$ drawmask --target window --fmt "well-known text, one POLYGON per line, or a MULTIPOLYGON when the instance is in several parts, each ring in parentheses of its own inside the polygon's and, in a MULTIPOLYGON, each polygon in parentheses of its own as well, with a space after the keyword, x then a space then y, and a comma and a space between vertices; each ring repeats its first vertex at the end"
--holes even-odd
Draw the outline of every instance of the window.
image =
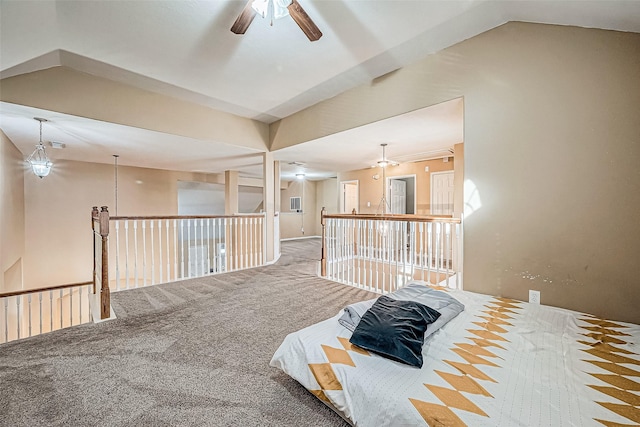
POLYGON ((299 212, 301 212, 301 197, 290 197, 290 211, 299 212))

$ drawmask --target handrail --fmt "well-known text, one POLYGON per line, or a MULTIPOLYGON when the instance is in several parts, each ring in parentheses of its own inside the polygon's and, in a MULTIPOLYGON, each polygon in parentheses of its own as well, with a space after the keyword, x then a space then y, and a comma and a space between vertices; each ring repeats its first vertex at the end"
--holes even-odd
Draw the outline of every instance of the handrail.
MULTIPOLYGON (((109 246, 114 252, 113 257, 103 260, 102 267, 109 266, 109 274, 114 281, 115 291, 119 291, 121 282, 129 289, 131 283, 136 287, 191 277, 264 265, 266 242, 265 232, 266 214, 262 212, 258 213, 244 213, 228 215, 137 215, 109 216, 107 207, 103 207, 109 230, 108 236, 110 240, 109 246)), ((96 220, 98 216, 94 210, 92 215, 96 220)), ((110 284, 105 282, 103 289, 110 284)), ((102 250, 103 255, 109 250, 102 250)), ((99 244, 95 250, 100 251, 99 244)))
POLYGON ((388 214, 381 215, 365 214, 328 214, 323 206, 320 217, 322 244, 320 263, 320 275, 340 282, 352 284, 385 293, 404 283, 409 279, 413 280, 418 272, 421 280, 431 281, 431 273, 436 274, 435 278, 439 284, 441 275, 445 276, 448 287, 451 270, 456 276, 456 284, 460 286, 461 259, 461 241, 462 219, 439 215, 422 215, 388 214))
POLYGON ((179 215, 157 216, 110 216, 109 219, 112 220, 153 220, 176 219, 207 219, 230 218, 260 218, 264 217, 264 214, 248 213, 246 214, 220 215, 179 215))
POLYGON ((427 216, 403 214, 387 214, 383 215, 369 214, 328 214, 324 213, 321 217, 336 219, 363 219, 380 220, 403 221, 428 222, 439 222, 457 224, 462 222, 459 218, 454 218, 448 215, 431 215, 427 216))
POLYGON ((31 293, 43 292, 82 286, 90 285, 94 283, 93 281, 89 281, 85 282, 81 282, 48 287, 33 289, 26 289, 12 292, 0 293, 0 298, 10 297, 30 294, 31 293))

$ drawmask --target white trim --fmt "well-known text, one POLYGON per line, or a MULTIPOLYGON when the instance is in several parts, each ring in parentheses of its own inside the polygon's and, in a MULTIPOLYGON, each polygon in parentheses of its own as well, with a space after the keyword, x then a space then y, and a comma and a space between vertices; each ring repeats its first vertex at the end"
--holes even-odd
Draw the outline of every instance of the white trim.
MULTIPOLYGON (((273 265, 274 264, 278 261, 281 256, 281 253, 279 253, 277 257, 274 260, 266 262, 263 266, 273 265)), ((257 268, 255 267, 249 267, 252 268, 257 268)), ((238 270, 233 270, 236 271, 240 271, 238 270)), ((260 265, 259 267, 261 267, 260 265)))
POLYGON ((320 236, 301 236, 301 237, 283 238, 280 239, 281 242, 284 241, 300 240, 305 239, 317 238, 319 239, 322 237, 320 236))

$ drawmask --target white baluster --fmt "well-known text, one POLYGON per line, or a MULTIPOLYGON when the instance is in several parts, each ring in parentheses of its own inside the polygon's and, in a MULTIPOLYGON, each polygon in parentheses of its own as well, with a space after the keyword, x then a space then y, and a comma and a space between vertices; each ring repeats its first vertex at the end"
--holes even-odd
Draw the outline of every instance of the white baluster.
POLYGON ((210 274, 212 270, 211 265, 211 254, 213 251, 208 249, 211 248, 211 224, 210 226, 211 219, 207 218, 206 222, 207 226, 207 243, 206 245, 208 250, 207 251, 207 259, 206 274, 210 274))
POLYGON ((21 316, 20 309, 20 301, 21 297, 19 296, 15 296, 16 300, 17 316, 17 339, 20 339, 20 334, 21 330, 20 329, 20 320, 21 316))
POLYGON ((191 270, 191 259, 190 261, 191 253, 191 220, 187 220, 187 247, 188 251, 185 255, 187 256, 187 273, 188 277, 192 277, 191 270))
POLYGON ((31 294, 29 294, 27 295, 28 307, 28 337, 31 337, 32 335, 32 331, 31 320, 32 322, 31 315, 31 294))
POLYGON ((201 270, 200 276, 204 276, 205 272, 206 265, 205 254, 204 233, 204 221, 201 217, 200 222, 200 233, 201 241, 200 239, 201 255, 201 260, 202 262, 200 270, 201 270))
POLYGON ((136 289, 139 285, 138 266, 138 231, 137 220, 133 220, 134 238, 134 286, 136 289))
POLYGON ((8 342, 8 302, 9 298, 4 298, 4 324, 5 328, 4 333, 5 338, 4 343, 8 342))
POLYGON ((42 328, 43 325, 42 320, 42 292, 40 292, 38 293, 39 305, 39 333, 41 334, 43 333, 42 328))
POLYGON ((255 237, 254 217, 248 217, 247 220, 246 238, 247 246, 247 267, 255 267, 254 257, 253 244, 255 237))
POLYGON ((120 287, 119 264, 119 251, 120 247, 119 242, 119 220, 115 220, 115 234, 116 240, 115 238, 116 250, 115 262, 116 282, 116 290, 120 291, 120 287))
POLYGON ((373 276, 373 221, 369 219, 365 221, 366 228, 367 234, 367 250, 369 285, 369 290, 373 290, 373 281, 374 283, 373 276))
POLYGON ((450 255, 451 247, 451 224, 446 222, 445 226, 446 240, 445 239, 446 247, 445 251, 446 257, 446 286, 449 287, 450 266, 451 258, 451 253, 450 255))
POLYGON ((409 235, 410 237, 409 242, 409 246, 408 250, 410 255, 410 281, 414 280, 414 267, 416 260, 417 249, 416 244, 416 229, 417 223, 413 222, 409 223, 410 228, 409 235))
POLYGON ((149 223, 150 227, 150 234, 151 242, 150 240, 151 254, 151 285, 155 285, 156 284, 155 279, 155 254, 154 231, 154 221, 150 219, 149 223))
POLYGON ((170 268, 170 220, 166 218, 165 222, 166 234, 166 273, 167 281, 171 281, 170 268))
POLYGON ((232 227, 234 239, 234 245, 235 249, 234 256, 234 266, 235 266, 234 270, 236 270, 240 268, 239 262, 239 256, 240 248, 238 244, 238 219, 239 218, 235 217, 231 220, 233 225, 232 227))
POLYGON ((146 286, 147 285, 146 278, 147 266, 146 241, 146 220, 142 220, 142 229, 143 251, 143 267, 142 265, 143 273, 143 282, 142 286, 146 286))
POLYGON ((159 218, 158 221, 158 232, 159 254, 159 283, 164 283, 163 276, 163 261, 162 240, 162 222, 159 218))
POLYGON ((238 244, 237 248, 239 253, 239 269, 243 269, 244 267, 244 252, 245 248, 244 247, 243 236, 244 234, 243 229, 243 225, 244 219, 240 216, 237 221, 238 221, 238 244))
POLYGON ((441 241, 441 225, 438 221, 435 225, 436 240, 435 244, 436 244, 435 250, 436 256, 436 263, 435 272, 436 270, 437 283, 441 282, 440 281, 441 263, 441 249, 440 251, 441 244, 440 239, 441 241))
POLYGON ((174 280, 177 280, 178 276, 178 251, 177 246, 178 242, 177 237, 177 221, 175 218, 173 221, 173 232, 174 254, 174 280))
POLYGON ((359 220, 355 220, 356 239, 354 251, 354 257, 357 263, 357 282, 359 287, 363 287, 364 285, 362 281, 362 268, 361 245, 361 231, 362 233, 361 224, 362 221, 358 219, 359 220))
POLYGON ((185 269, 184 267, 185 261, 184 240, 185 242, 184 235, 184 221, 182 218, 180 221, 180 226, 181 248, 181 278, 185 278, 185 269))
POLYGON ((421 280, 424 281, 424 234, 423 236, 424 230, 424 224, 425 223, 422 222, 418 223, 419 243, 419 248, 418 255, 420 264, 421 276, 421 280))
POLYGON ((125 238, 125 289, 129 289, 130 274, 129 273, 129 220, 124 220, 125 238))
POLYGON ((428 222, 427 225, 427 236, 426 234, 427 242, 427 281, 431 284, 431 270, 433 255, 432 250, 433 228, 433 222, 428 222))
POLYGON ((60 329, 64 328, 63 327, 63 291, 61 288, 59 292, 60 310, 60 329))
POLYGON ((49 290, 50 310, 50 332, 54 330, 53 327, 53 291, 51 290, 49 290))

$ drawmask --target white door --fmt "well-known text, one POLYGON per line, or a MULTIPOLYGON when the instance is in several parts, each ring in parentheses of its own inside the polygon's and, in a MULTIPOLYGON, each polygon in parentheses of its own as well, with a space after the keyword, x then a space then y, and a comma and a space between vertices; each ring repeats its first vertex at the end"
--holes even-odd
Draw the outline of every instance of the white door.
POLYGON ((454 197, 454 171, 448 171, 446 172, 435 172, 431 174, 431 215, 453 215, 454 197))
POLYGON ((356 209, 356 213, 358 210, 358 196, 359 190, 358 181, 345 181, 341 183, 340 211, 340 213, 352 213, 353 209, 356 209))
POLYGON ((406 214, 406 182, 402 180, 392 179, 390 182, 390 206, 392 214, 406 214))

